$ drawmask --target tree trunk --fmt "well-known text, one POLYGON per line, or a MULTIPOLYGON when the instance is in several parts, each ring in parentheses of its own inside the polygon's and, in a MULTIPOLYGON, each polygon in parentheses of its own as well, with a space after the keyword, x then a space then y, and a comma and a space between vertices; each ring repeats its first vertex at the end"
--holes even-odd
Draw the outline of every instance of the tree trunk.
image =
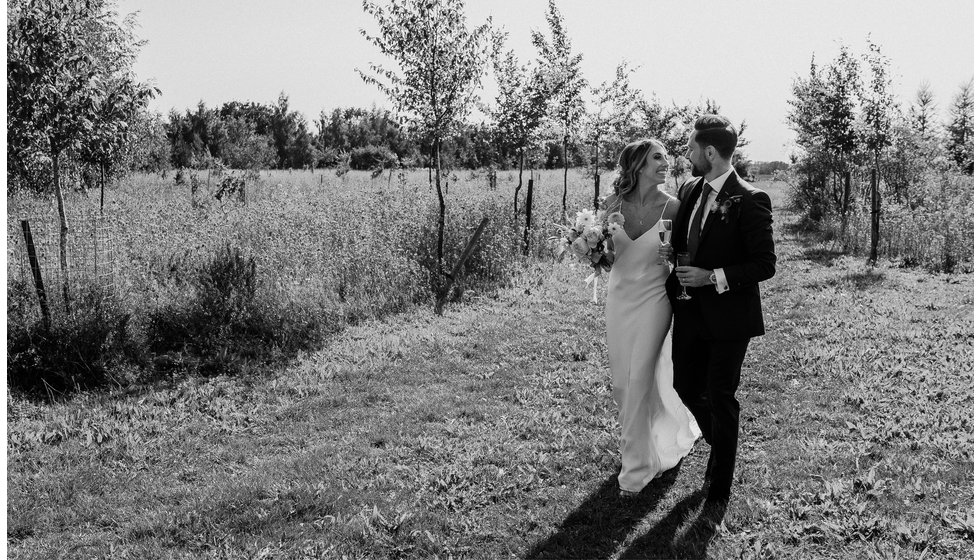
POLYGON ((878 183, 877 156, 876 158, 876 165, 871 171, 871 181, 872 185, 871 200, 871 212, 872 216, 871 227, 871 243, 869 259, 869 264, 874 265, 877 263, 880 231, 880 199, 878 183))
POLYGON ((59 235, 59 253, 60 265, 62 276, 62 288, 66 312, 70 312, 70 271, 68 255, 68 241, 69 227, 65 210, 65 206, 60 177, 60 153, 52 153, 52 160, 54 187, 60 224, 59 235))
POLYGON ((562 209, 562 216, 567 215, 567 183, 568 165, 567 156, 568 136, 566 133, 563 137, 563 146, 562 151, 564 175, 563 176, 563 186, 562 209))
POLYGON ((600 183, 600 177, 598 173, 594 177, 594 199, 593 203, 595 211, 598 211, 599 207, 600 183))
POLYGON ((443 255, 445 220, 445 199, 441 187, 441 141, 437 138, 434 143, 434 152, 435 182, 439 205, 438 237, 437 238, 437 269, 438 281, 441 285, 443 270, 443 255))
POLYGON ((533 188, 534 180, 529 178, 527 192, 525 212, 526 214, 526 221, 524 235, 524 254, 525 256, 529 255, 530 233, 532 218, 533 188))
POLYGON ((847 171, 844 175, 844 189, 842 199, 841 214, 842 240, 846 242, 847 234, 847 229, 849 206, 851 195, 851 172, 847 171))
POLYGON ((599 171, 599 146, 600 138, 598 135, 595 140, 594 147, 594 175, 598 177, 599 171))
POLYGON ((103 212, 104 208, 104 194, 107 171, 105 165, 100 165, 100 216, 103 212))
POLYGON ((523 184, 524 156, 524 149, 522 148, 519 152, 519 171, 518 182, 517 186, 515 190, 514 199, 514 214, 515 220, 519 214, 518 201, 518 196, 523 184))
POLYGON ((594 209, 598 211, 599 186, 600 182, 599 173, 599 147, 600 137, 597 135, 594 147, 595 162, 594 167, 594 209))

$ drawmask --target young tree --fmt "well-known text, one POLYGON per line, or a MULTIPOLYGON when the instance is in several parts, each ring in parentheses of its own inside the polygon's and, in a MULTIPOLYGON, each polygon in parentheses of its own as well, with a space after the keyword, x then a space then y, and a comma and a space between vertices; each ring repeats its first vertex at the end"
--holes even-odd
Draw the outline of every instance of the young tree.
POLYGON ((671 156, 684 156, 689 138, 684 134, 685 127, 691 124, 683 122, 686 118, 691 120, 686 108, 682 108, 673 103, 670 107, 663 105, 654 94, 649 100, 640 99, 637 108, 639 118, 635 129, 631 134, 636 137, 645 136, 661 141, 671 156))
POLYGON ((97 25, 88 28, 92 44, 99 46, 93 55, 100 70, 101 91, 93 111, 92 129, 83 138, 80 155, 82 163, 98 168, 100 179, 100 210, 104 202, 105 180, 120 163, 125 147, 132 139, 131 130, 141 112, 145 111, 149 100, 161 92, 158 88, 137 81, 133 68, 136 60, 137 50, 146 43, 137 39, 134 32, 136 25, 135 14, 129 14, 120 25, 97 25))
POLYGON ((949 138, 947 146, 950 157, 965 174, 973 175, 974 161, 974 102, 973 79, 962 85, 954 99, 950 109, 951 120, 947 127, 949 138))
POLYGON ((66 152, 78 150, 99 122, 107 129, 120 129, 117 111, 98 112, 105 107, 115 107, 119 99, 140 98, 137 84, 129 79, 121 90, 117 89, 120 75, 129 76, 130 55, 137 47, 126 30, 119 27, 109 1, 59 2, 52 0, 20 1, 8 6, 8 155, 15 161, 31 152, 41 152, 50 158, 54 190, 57 203, 60 226, 59 245, 65 307, 70 306, 70 269, 67 252, 67 240, 70 231, 61 182, 62 157, 66 152), (120 55, 116 64, 107 64, 110 55, 120 55))
POLYGON ((862 56, 870 70, 869 88, 861 92, 862 125, 861 138, 872 159, 871 186, 871 210, 872 216, 869 264, 876 264, 878 256, 879 231, 881 207, 879 184, 881 170, 880 163, 883 150, 893 144, 893 133, 891 124, 897 115, 897 104, 891 91, 891 78, 889 74, 889 60, 881 54, 880 47, 869 40, 867 53, 862 56))
POLYGON ((437 252, 437 270, 443 272, 443 249, 446 207, 441 182, 441 141, 460 127, 476 102, 477 93, 489 56, 491 43, 500 40, 492 29, 490 20, 472 30, 467 29, 463 0, 393 0, 386 8, 364 0, 363 7, 377 22, 380 35, 372 36, 362 29, 361 34, 384 54, 394 60, 399 70, 388 69, 376 64, 369 65, 373 76, 357 70, 364 81, 377 86, 395 105, 399 114, 409 117, 431 142, 435 166, 435 182, 439 205, 437 252))
POLYGON ((815 57, 811 56, 810 71, 806 78, 795 77, 792 87, 793 95, 789 101, 790 109, 787 115, 787 121, 790 127, 796 134, 795 143, 800 151, 792 160, 799 174, 800 180, 793 190, 794 202, 805 210, 809 218, 819 222, 829 208, 830 195, 827 191, 826 179, 830 172, 830 155, 825 151, 824 132, 821 126, 822 109, 828 87, 815 61, 815 57))
POLYGON ((158 94, 159 90, 137 82, 131 75, 117 77, 107 82, 105 95, 98 100, 94 109, 91 129, 82 143, 80 154, 82 163, 94 166, 99 170, 100 194, 100 212, 104 206, 105 183, 115 166, 120 163, 126 147, 132 138, 131 128, 140 113, 145 110, 149 99, 158 94))
POLYGON ((295 158, 303 149, 297 146, 297 141, 303 142, 302 137, 305 132, 305 120, 299 112, 290 110, 288 98, 285 92, 281 92, 276 104, 272 106, 269 132, 277 155, 279 169, 302 167, 303 163, 294 161, 295 158))
POLYGON ((559 129, 562 141, 563 183, 562 212, 566 213, 567 203, 568 147, 585 112, 583 91, 587 84, 582 74, 581 68, 582 54, 572 54, 571 44, 563 24, 563 18, 557 8, 555 0, 549 0, 548 12, 546 16, 550 32, 550 41, 539 31, 532 31, 532 42, 538 50, 538 66, 547 86, 549 102, 549 116, 559 129))
POLYGON ((797 134, 796 144, 805 152, 799 166, 806 170, 807 180, 799 195, 813 218, 820 219, 828 199, 835 208, 840 219, 842 236, 846 231, 851 199, 851 172, 855 165, 859 140, 857 127, 858 97, 861 87, 859 65, 846 46, 842 46, 836 60, 820 71, 812 59, 809 79, 795 79, 793 87, 794 99, 790 100, 791 110, 788 116, 790 126, 797 134), (828 174, 832 180, 831 185, 827 185, 828 174))
POLYGON ((912 130, 926 140, 932 139, 936 133, 936 104, 934 95, 928 82, 922 82, 917 90, 915 99, 909 111, 908 119, 912 130))
POLYGON ((491 108, 490 114, 499 143, 505 153, 516 152, 518 165, 518 180, 514 195, 514 214, 518 214, 518 196, 523 184, 523 172, 526 161, 527 152, 535 141, 545 118, 547 93, 539 70, 529 68, 528 64, 519 64, 513 49, 502 55, 499 49, 494 53, 493 66, 498 88, 495 106, 491 108))
POLYGON ((605 82, 590 90, 594 101, 594 110, 586 114, 584 129, 587 133, 594 152, 594 207, 598 209, 599 185, 600 146, 603 139, 610 136, 618 138, 624 135, 636 112, 640 99, 640 91, 630 87, 629 78, 634 69, 629 67, 625 61, 617 66, 614 79, 610 82, 605 82))
POLYGON ((827 69, 827 77, 825 82, 828 86, 821 100, 822 115, 818 122, 823 134, 824 150, 830 154, 832 167, 834 174, 833 192, 841 222, 841 234, 846 236, 848 215, 852 199, 851 179, 859 140, 857 126, 857 118, 859 95, 862 87, 858 62, 846 47, 842 46, 837 58, 827 69))

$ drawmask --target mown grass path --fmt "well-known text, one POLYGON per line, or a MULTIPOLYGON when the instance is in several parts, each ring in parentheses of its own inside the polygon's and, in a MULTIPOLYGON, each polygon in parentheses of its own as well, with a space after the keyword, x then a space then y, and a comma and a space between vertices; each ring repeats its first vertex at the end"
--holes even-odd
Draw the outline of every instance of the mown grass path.
POLYGON ((346 557, 721 558, 965 558, 973 550, 973 275, 940 276, 888 267, 873 270, 795 232, 781 185, 772 185, 777 211, 778 276, 763 286, 769 334, 751 343, 741 385, 742 431, 735 495, 722 530, 715 534, 699 518, 706 446, 701 441, 681 466, 650 485, 637 501, 623 503, 616 494, 616 423, 606 364, 602 309, 581 282, 586 271, 561 265, 537 265, 493 297, 471 297, 438 318, 426 309, 351 328, 281 372, 257 379, 191 379, 132 393, 82 396, 53 407, 8 400, 8 553, 11 558, 330 558, 346 557))

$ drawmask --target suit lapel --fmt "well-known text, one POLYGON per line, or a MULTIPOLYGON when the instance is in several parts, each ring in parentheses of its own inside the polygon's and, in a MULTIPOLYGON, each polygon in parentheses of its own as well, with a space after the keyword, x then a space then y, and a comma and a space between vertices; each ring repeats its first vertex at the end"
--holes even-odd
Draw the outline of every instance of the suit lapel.
MULTIPOLYGON (((738 183, 738 177, 734 169, 715 198, 715 202, 723 201, 730 196, 735 187, 738 183)), ((702 243, 706 238, 711 228, 717 217, 718 212, 708 212, 706 221, 701 232, 701 237, 702 243)))

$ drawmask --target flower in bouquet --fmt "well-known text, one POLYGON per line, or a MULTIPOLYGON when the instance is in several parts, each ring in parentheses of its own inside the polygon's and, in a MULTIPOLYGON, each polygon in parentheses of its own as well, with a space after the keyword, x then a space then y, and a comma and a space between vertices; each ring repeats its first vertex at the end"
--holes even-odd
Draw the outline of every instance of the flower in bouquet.
POLYGON ((574 226, 580 233, 595 226, 597 221, 597 216, 594 212, 584 209, 577 213, 574 226))
POLYGON ((625 224, 625 219, 623 215, 619 212, 614 212, 607 215, 607 229, 609 232, 610 236, 615 233, 623 229, 623 225, 625 224))
POLYGON ((590 249, 594 249, 598 246, 599 242, 605 240, 605 235, 601 228, 593 226, 585 231, 583 236, 587 243, 590 249))
POLYGON ((586 257, 592 249, 584 237, 579 237, 571 242, 571 247, 574 252, 581 257, 586 257))

